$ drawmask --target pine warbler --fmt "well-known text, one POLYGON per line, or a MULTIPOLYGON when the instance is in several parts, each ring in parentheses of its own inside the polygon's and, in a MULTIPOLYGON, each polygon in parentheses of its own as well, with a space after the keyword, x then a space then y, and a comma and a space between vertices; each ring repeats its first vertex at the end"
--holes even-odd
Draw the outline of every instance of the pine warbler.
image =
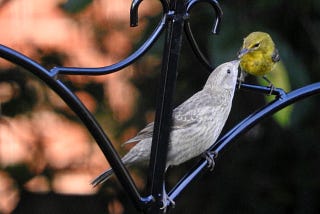
POLYGON ((238 53, 238 57, 240 60, 240 66, 241 70, 252 75, 257 76, 262 76, 270 85, 272 91, 274 85, 267 79, 265 75, 272 71, 274 69, 275 65, 280 59, 279 54, 272 39, 268 33, 260 32, 252 32, 244 39, 242 47, 238 53))

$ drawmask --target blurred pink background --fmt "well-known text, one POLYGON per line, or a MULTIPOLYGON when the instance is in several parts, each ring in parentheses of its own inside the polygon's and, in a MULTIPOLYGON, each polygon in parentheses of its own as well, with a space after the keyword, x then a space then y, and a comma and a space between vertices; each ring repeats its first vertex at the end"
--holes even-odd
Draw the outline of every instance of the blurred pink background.
MULTIPOLYGON (((40 99, 45 93, 49 98, 49 104, 42 100, 31 112, 12 117, 1 116, 0 123, 0 213, 10 213, 16 206, 19 200, 19 190, 14 180, 3 169, 11 165, 20 164, 25 164, 35 176, 23 185, 28 191, 79 194, 95 194, 99 188, 92 188, 90 182, 94 177, 107 168, 108 164, 98 147, 84 126, 80 123, 55 112, 53 109, 59 109, 68 112, 68 108, 60 98, 48 88, 34 78, 30 83, 37 87, 40 99), (45 168, 51 168, 54 173, 51 181, 42 173, 45 168)), ((161 7, 158 1, 144 1, 139 9, 139 26, 135 28, 129 28, 129 18, 130 0, 94 0, 85 10, 75 14, 68 14, 58 6, 65 1, 53 0, 16 0, 14 1, 0 1, 0 43, 17 50, 39 62, 39 48, 44 52, 56 51, 66 55, 64 66, 91 67, 110 65, 124 58, 134 51, 133 47, 140 39, 142 33, 148 23, 148 16, 153 16, 161 13, 161 7), (101 39, 101 43, 97 44, 96 35, 96 28, 107 32, 101 39)), ((134 107, 138 92, 129 80, 136 70, 133 66, 129 66, 126 71, 104 76, 69 76, 65 78, 79 85, 92 81, 103 84, 104 93, 112 112, 113 120, 120 123, 128 120, 134 112, 134 107)), ((133 127, 116 139, 113 135, 112 128, 108 127, 108 123, 101 124, 118 148, 123 141, 134 135, 137 130, 133 127)), ((94 113, 97 107, 97 101, 88 93, 84 90, 76 90, 76 94, 84 103, 90 111, 94 113)), ((10 84, 0 83, 0 104, 10 101, 15 95, 15 89, 10 84)), ((116 213, 122 213, 122 205, 115 201, 113 205, 109 205, 109 211, 116 213)), ((15 66, 0 58, 0 69, 10 68, 15 66)))

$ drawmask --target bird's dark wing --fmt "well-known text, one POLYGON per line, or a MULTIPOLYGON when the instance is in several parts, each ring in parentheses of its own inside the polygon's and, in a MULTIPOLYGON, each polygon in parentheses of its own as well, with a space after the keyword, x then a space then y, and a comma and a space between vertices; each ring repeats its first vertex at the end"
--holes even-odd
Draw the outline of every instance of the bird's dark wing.
POLYGON ((274 53, 273 51, 272 58, 273 62, 277 62, 280 61, 280 57, 279 52, 277 48, 275 48, 274 53))

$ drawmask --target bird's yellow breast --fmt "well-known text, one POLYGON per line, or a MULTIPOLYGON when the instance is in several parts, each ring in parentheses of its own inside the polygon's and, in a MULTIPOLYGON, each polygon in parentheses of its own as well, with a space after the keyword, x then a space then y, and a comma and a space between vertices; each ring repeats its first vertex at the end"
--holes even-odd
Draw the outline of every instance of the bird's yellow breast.
POLYGON ((259 76, 264 76, 265 74, 270 72, 273 68, 275 63, 272 60, 271 56, 259 51, 255 51, 247 54, 243 56, 240 62, 240 66, 242 70, 252 75, 259 76))

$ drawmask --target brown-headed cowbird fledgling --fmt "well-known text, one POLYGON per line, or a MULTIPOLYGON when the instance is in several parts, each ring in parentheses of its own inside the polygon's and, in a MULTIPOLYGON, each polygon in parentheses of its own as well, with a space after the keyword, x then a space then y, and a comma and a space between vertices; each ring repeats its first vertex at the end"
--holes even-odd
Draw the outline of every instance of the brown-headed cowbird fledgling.
MULTIPOLYGON (((172 128, 170 136, 168 153, 167 157, 166 168, 173 165, 178 165, 203 153, 216 141, 222 130, 230 112, 238 75, 239 60, 227 62, 217 67, 210 75, 203 89, 195 94, 173 110, 172 121, 172 128)), ((138 142, 122 159, 123 163, 128 166, 144 163, 148 163, 150 158, 152 138, 154 123, 152 122, 139 132, 136 136, 124 143, 138 142)), ((113 170, 110 168, 92 181, 92 185, 95 186, 105 181, 113 174, 113 170)))

